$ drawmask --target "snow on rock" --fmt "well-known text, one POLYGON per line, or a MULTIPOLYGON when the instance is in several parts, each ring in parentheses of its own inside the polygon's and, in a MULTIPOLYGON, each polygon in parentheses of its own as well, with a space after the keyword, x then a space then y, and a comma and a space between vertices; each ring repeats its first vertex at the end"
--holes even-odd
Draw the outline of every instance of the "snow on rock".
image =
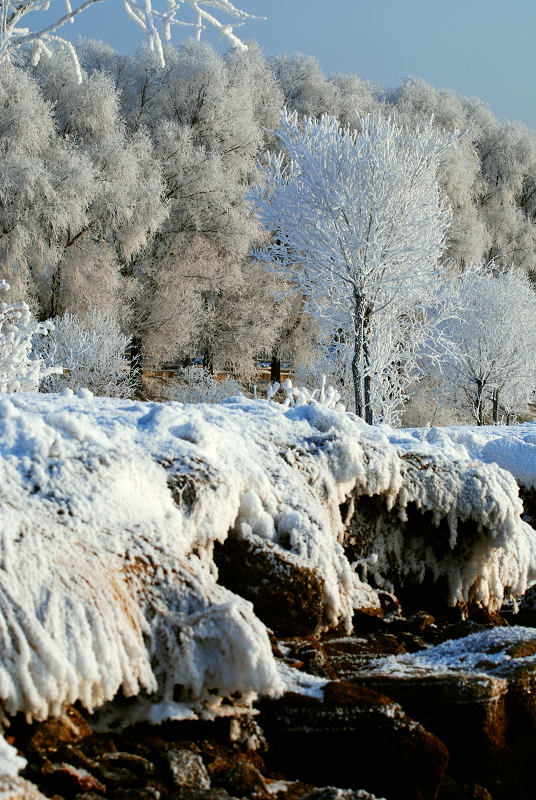
MULTIPOLYGON (((149 404, 81 395, 20 395, 3 399, 0 410, 0 449, 3 478, 0 487, 0 605, 2 612, 0 660, 0 697, 3 714, 22 712, 39 719, 60 713, 64 705, 79 700, 91 711, 117 695, 148 695, 154 716, 210 716, 248 707, 255 695, 279 692, 281 684, 265 629, 248 602, 218 584, 211 550, 233 530, 284 547, 321 574, 326 625, 351 620, 353 598, 360 583, 344 555, 339 505, 355 481, 367 482, 359 425, 341 413, 311 406, 284 412, 274 403, 236 400, 223 406, 188 407, 177 403, 149 404)), ((396 489, 396 453, 377 449, 377 463, 371 473, 372 486, 386 492, 396 489)))
POLYGON ((401 677, 418 674, 427 675, 470 672, 507 679, 515 668, 523 667, 533 672, 536 665, 536 633, 534 629, 520 626, 494 628, 476 633, 460 639, 449 640, 428 649, 414 653, 383 657, 377 660, 376 664, 367 668, 368 672, 381 673, 401 677))
POLYGON ((377 596, 358 576, 367 561, 380 577, 389 556, 380 531, 369 539, 366 551, 354 559, 345 526, 357 520, 357 510, 366 498, 375 498, 400 520, 412 505, 431 514, 424 569, 437 572, 438 558, 455 553, 447 569, 456 576, 450 600, 471 597, 494 607, 507 586, 520 591, 536 577, 534 532, 520 521, 516 482, 497 466, 473 461, 455 447, 445 457, 443 445, 381 427, 371 428, 351 414, 313 404, 288 409, 272 402, 233 398, 220 405, 155 404, 96 397, 83 392, 58 395, 15 394, 0 401, 0 621, 0 711, 5 717, 21 711, 38 719, 60 714, 64 705, 78 701, 92 711, 118 695, 139 697, 138 713, 156 722, 164 718, 208 718, 249 709, 256 695, 278 695, 286 682, 274 661, 266 628, 255 613, 251 603, 219 584, 214 549, 232 540, 250 543, 278 563, 292 564, 314 575, 319 597, 318 630, 341 624, 350 630, 355 605, 377 603, 377 596), (464 546, 465 524, 478 533, 478 546, 464 546))
POLYGON ((536 426, 533 422, 510 426, 501 425, 489 426, 468 426, 422 429, 406 429, 405 434, 413 438, 433 442, 440 440, 444 448, 459 452, 463 449, 469 457, 488 463, 495 463, 512 474, 519 485, 529 489, 536 489, 536 426))
POLYGON ((202 715, 218 714, 231 696, 242 698, 233 702, 247 706, 256 694, 278 691, 279 681, 265 628, 255 616, 250 604, 218 585, 207 566, 194 554, 194 547, 226 533, 236 514, 229 496, 234 487, 218 480, 214 506, 189 515, 174 502, 163 463, 172 456, 185 458, 185 466, 210 460, 215 430, 181 409, 88 398, 19 395, 4 401, 0 424, 2 457, 0 559, 0 694, 2 710, 9 715, 20 711, 39 719, 60 713, 63 705, 79 700, 91 711, 121 690, 126 697, 144 690, 162 707, 180 714, 186 708, 202 715), (195 442, 204 441, 204 458, 195 442), (175 687, 183 686, 180 698, 175 687))

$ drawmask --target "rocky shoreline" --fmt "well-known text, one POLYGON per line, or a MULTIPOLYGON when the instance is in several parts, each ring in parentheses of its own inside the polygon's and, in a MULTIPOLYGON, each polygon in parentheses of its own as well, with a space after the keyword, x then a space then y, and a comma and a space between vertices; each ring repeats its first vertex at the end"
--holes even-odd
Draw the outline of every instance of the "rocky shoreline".
POLYGON ((532 758, 536 747, 536 547, 534 496, 536 489, 536 442, 532 428, 404 431, 370 427, 353 416, 316 404, 288 408, 237 397, 220 406, 141 403, 82 396, 18 396, 2 401, 2 445, 0 609, 0 800, 68 800, 125 799, 365 800, 372 797, 396 800, 532 800, 532 758))
POLYGON ((441 619, 421 609, 406 617, 393 595, 384 594, 382 614, 357 616, 351 636, 334 630, 325 635, 273 638, 273 651, 278 662, 302 676, 316 676, 320 690, 315 693, 288 692, 278 699, 262 699, 252 715, 217 719, 213 722, 183 721, 152 725, 143 723, 115 732, 94 730, 92 717, 79 707, 70 707, 63 718, 28 725, 20 715, 13 720, 5 737, 29 763, 5 797, 14 800, 47 797, 56 800, 96 800, 100 798, 139 800, 194 800, 240 798, 251 800, 365 800, 369 798, 440 800, 528 800, 533 797, 532 768, 536 737, 536 628, 511 626, 510 622, 536 623, 530 591, 516 616, 506 607, 501 614, 468 608, 466 617, 455 608, 441 619), (500 631, 504 648, 490 640, 489 664, 484 651, 466 670, 437 673, 416 670, 405 675, 391 669, 381 673, 370 668, 383 658, 433 652, 449 643, 462 651, 470 641, 485 642, 500 631), (39 792, 32 795, 26 780, 39 792))

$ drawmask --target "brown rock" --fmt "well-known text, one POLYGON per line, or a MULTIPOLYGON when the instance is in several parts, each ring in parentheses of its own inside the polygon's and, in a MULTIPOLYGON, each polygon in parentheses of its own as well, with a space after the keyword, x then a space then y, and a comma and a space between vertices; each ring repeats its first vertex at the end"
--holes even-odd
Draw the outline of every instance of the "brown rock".
POLYGON ((303 800, 376 800, 375 796, 364 790, 346 790, 333 787, 327 787, 323 788, 316 788, 311 792, 303 796, 303 800))
POLYGON ((386 696, 365 687, 338 680, 325 685, 323 700, 289 693, 278 700, 264 701, 261 705, 261 723, 268 741, 275 768, 289 777, 309 782, 317 786, 336 786, 358 790, 364 788, 393 800, 403 797, 426 800, 434 797, 444 774, 448 760, 448 751, 442 742, 405 714, 399 706, 386 696))
POLYGON ((28 750, 43 755, 53 753, 62 745, 77 742, 92 735, 92 730, 82 715, 74 707, 68 707, 62 718, 53 718, 36 724, 28 742, 28 750))
POLYGON ((65 763, 48 765, 43 770, 43 781, 48 789, 56 792, 61 795, 71 796, 76 793, 86 793, 92 791, 106 793, 106 787, 88 770, 65 763))
POLYGON ((239 797, 248 796, 259 798, 269 798, 266 787, 266 783, 259 766, 265 767, 262 760, 254 751, 244 753, 242 752, 229 753, 225 756, 217 758, 209 765, 208 769, 212 785, 224 788, 231 794, 239 797))
POLYGON ((321 625, 324 619, 324 583, 315 570, 305 566, 297 556, 272 543, 259 539, 241 539, 232 535, 222 544, 216 544, 214 557, 219 573, 219 582, 237 594, 251 601, 258 617, 279 636, 309 635, 315 632, 321 625))
POLYGON ((225 789, 221 788, 212 788, 208 790, 204 790, 187 788, 181 788, 168 794, 166 800, 237 800, 237 798, 231 797, 225 789))
POLYGON ((463 774, 469 773, 505 747, 507 724, 506 704, 507 684, 503 679, 476 673, 436 674, 420 671, 412 675, 391 674, 387 669, 385 673, 365 673, 356 675, 351 679, 357 685, 371 688, 387 695, 400 704, 408 714, 441 739, 449 748, 452 768, 463 774))
POLYGON ((446 777, 440 788, 438 795, 437 800, 493 800, 492 796, 486 788, 476 783, 462 785, 458 783, 451 777, 446 777))
POLYGON ((351 678, 353 674, 362 669, 375 657, 385 655, 395 655, 407 652, 406 646, 400 637, 387 633, 379 632, 365 636, 328 636, 322 639, 322 646, 332 670, 338 678, 345 679, 351 678))
POLYGON ((267 785, 272 796, 277 798, 277 800, 299 800, 312 791, 315 788, 310 784, 299 781, 278 781, 277 783, 283 787, 276 792, 272 781, 267 781, 267 785))
POLYGON ((173 788, 183 788, 210 789, 211 783, 207 770, 200 756, 197 754, 185 749, 168 749, 164 756, 169 772, 173 788))
POLYGON ((122 752, 116 752, 103 756, 96 761, 99 778, 106 784, 107 788, 111 787, 115 790, 127 788, 145 788, 150 783, 156 781, 156 769, 154 764, 146 759, 130 753, 122 752))

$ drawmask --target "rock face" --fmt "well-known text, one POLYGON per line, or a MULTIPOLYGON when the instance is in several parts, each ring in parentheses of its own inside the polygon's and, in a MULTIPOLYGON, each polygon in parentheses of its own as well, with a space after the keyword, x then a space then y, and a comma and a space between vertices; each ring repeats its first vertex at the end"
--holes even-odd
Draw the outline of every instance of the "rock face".
POLYGON ((458 674, 430 675, 424 672, 411 676, 357 674, 352 679, 357 685, 370 687, 389 696, 398 702, 408 714, 441 739, 447 745, 451 759, 451 766, 455 774, 470 774, 472 770, 479 773, 479 764, 485 763, 506 745, 507 714, 506 709, 507 680, 473 673, 458 674))
POLYGON ((269 743, 271 755, 277 768, 294 778, 321 785, 330 782, 335 774, 339 786, 349 788, 369 787, 373 792, 384 793, 389 797, 402 796, 420 799, 435 797, 448 763, 448 751, 442 742, 404 714, 401 707, 384 695, 367 688, 339 681, 326 684, 321 699, 288 694, 279 700, 262 702, 261 722, 269 743), (389 761, 389 770, 385 769, 385 761, 389 761))
POLYGON ((317 571, 304 565, 302 561, 291 552, 287 552, 271 542, 257 541, 230 536, 224 544, 216 544, 214 556, 220 582, 229 589, 252 602, 257 615, 277 636, 302 635, 314 634, 324 622, 324 581, 317 571))

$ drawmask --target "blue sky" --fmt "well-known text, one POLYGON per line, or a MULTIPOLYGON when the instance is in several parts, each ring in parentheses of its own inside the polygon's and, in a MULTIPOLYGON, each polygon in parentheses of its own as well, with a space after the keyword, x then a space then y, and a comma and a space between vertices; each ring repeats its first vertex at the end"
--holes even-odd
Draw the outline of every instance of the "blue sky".
MULTIPOLYGON (((327 73, 352 73, 388 88, 396 86, 407 76, 420 76, 438 88, 450 88, 462 94, 479 96, 500 119, 520 120, 536 130, 536 0, 235 0, 236 5, 246 11, 268 17, 266 22, 250 22, 238 31, 241 37, 257 39, 267 56, 298 51, 315 56, 327 73)), ((125 14, 121 0, 106 0, 80 15, 76 24, 64 26, 61 33, 74 41, 78 35, 101 39, 113 45, 120 52, 133 53, 143 40, 143 33, 125 14)), ((223 50, 226 44, 218 43, 213 33, 207 30, 205 38, 223 50)), ((184 29, 176 28, 173 35, 175 43, 185 36, 184 29)), ((62 11, 65 5, 58 0, 52 1, 62 11)))

